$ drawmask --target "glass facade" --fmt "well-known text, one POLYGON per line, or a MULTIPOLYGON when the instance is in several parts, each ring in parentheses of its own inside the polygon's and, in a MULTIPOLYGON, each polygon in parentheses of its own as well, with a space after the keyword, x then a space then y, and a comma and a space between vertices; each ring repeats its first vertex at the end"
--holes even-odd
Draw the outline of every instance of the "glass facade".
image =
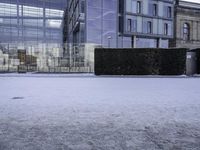
POLYGON ((86 28, 86 38, 88 43, 95 43, 104 47, 116 47, 117 43, 116 44, 117 34, 117 0, 87 0, 86 28))
POLYGON ((11 52, 13 50, 23 49, 27 51, 31 50, 32 52, 39 53, 47 53, 52 51, 56 47, 58 51, 56 55, 61 55, 62 47, 62 22, 63 18, 64 10, 66 6, 66 0, 50 0, 46 1, 38 0, 0 0, 0 44, 11 52))
POLYGON ((158 45, 164 47, 168 47, 167 41, 173 37, 173 9, 174 7, 173 0, 158 1, 152 0, 83 0, 79 1, 75 0, 69 0, 69 30, 70 38, 69 43, 77 44, 84 43, 91 43, 99 45, 103 47, 125 48, 138 47, 157 47, 158 45), (79 11, 83 9, 83 12, 79 11), (139 40, 132 40, 137 39, 139 40))
POLYGON ((82 43, 93 43, 98 45, 102 45, 106 47, 109 45, 111 47, 116 47, 117 29, 117 6, 118 0, 82 0, 80 1, 72 0, 70 1, 69 2, 69 18, 68 16, 69 22, 69 43, 75 43, 73 44, 82 43))
POLYGON ((85 1, 83 0, 69 0, 68 3, 68 11, 66 19, 68 19, 67 24, 69 25, 64 25, 68 27, 68 33, 67 33, 69 37, 68 38, 69 41, 67 42, 74 43, 84 43, 85 39, 85 1))

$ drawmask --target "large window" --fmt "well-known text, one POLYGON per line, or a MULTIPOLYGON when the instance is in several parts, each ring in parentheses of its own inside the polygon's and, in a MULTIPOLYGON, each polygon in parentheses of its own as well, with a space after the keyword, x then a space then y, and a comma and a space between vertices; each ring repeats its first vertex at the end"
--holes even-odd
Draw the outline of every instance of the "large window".
POLYGON ((153 16, 157 16, 158 10, 157 4, 153 4, 153 16))
POLYGON ((189 41, 190 39, 190 27, 188 23, 184 23, 183 28, 183 38, 185 41, 189 41))
POLYGON ((80 13, 85 13, 85 1, 81 1, 80 6, 80 13))
MULTIPOLYGON (((117 28, 117 14, 118 16, 117 9, 117 0, 87 0, 86 3, 87 4, 86 11, 87 15, 85 23, 86 23, 86 28, 87 33, 85 37, 86 39, 85 41, 89 43, 92 43, 102 45, 106 47, 108 47, 109 44, 111 48, 112 47, 116 47, 116 40, 117 32, 116 34, 117 28), (112 37, 111 39, 107 37, 112 37)), ((127 29, 127 25, 123 27, 126 32, 127 29)), ((127 24, 127 20, 125 20, 126 22, 127 24)))
POLYGON ((46 22, 46 27, 53 28, 60 28, 62 23, 62 21, 61 20, 47 19, 46 22))
POLYGON ((126 31, 129 32, 137 32, 137 18, 130 15, 127 17, 126 26, 126 31))
POLYGON ((38 0, 0 0, 0 43, 7 45, 13 44, 13 46, 22 48, 27 50, 31 46, 36 47, 40 47, 38 50, 45 50, 43 47, 50 48, 53 44, 60 45, 62 44, 62 27, 63 11, 66 6, 64 6, 65 0, 46 0, 48 1, 38 0))
POLYGON ((0 3, 0 16, 17 16, 17 6, 18 5, 14 4, 0 3))
POLYGON ((127 31, 130 32, 131 32, 132 20, 131 19, 127 19, 127 31))
POLYGON ((141 14, 142 8, 142 2, 141 1, 137 1, 137 13, 140 14, 141 14))
POLYGON ((49 9, 47 8, 45 9, 46 17, 63 17, 64 11, 55 9, 49 9))
POLYGON ((23 6, 23 16, 39 17, 43 17, 43 9, 38 7, 23 6))
POLYGON ((172 18, 172 7, 168 6, 170 7, 167 7, 167 16, 168 18, 172 18))
POLYGON ((151 35, 152 31, 152 23, 153 22, 149 21, 147 23, 147 33, 150 33, 151 35))
POLYGON ((164 26, 164 34, 167 35, 168 35, 169 31, 169 27, 167 23, 165 23, 164 26))

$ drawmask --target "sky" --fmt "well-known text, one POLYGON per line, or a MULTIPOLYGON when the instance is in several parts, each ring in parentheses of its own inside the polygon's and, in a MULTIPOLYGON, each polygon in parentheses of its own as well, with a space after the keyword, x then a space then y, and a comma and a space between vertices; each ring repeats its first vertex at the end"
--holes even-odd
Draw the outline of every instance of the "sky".
POLYGON ((186 1, 193 2, 200 3, 200 0, 183 0, 186 1))

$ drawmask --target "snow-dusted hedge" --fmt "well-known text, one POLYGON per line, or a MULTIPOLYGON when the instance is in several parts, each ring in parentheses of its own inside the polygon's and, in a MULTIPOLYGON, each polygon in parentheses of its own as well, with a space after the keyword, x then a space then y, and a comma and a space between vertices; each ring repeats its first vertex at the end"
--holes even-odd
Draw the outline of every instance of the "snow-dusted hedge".
POLYGON ((95 49, 95 74, 98 75, 180 75, 185 73, 186 53, 186 49, 131 49, 108 49, 99 48, 95 49))

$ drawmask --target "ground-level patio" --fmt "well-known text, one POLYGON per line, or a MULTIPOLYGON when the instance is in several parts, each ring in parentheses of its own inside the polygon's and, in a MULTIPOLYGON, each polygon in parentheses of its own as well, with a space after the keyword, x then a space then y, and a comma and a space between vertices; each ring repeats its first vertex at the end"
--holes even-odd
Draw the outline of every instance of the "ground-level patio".
POLYGON ((200 149, 200 78, 174 77, 167 78, 137 77, 96 77, 92 75, 10 75, 5 74, 0 76, 0 150, 102 150, 149 150, 168 149, 195 150, 200 149))

